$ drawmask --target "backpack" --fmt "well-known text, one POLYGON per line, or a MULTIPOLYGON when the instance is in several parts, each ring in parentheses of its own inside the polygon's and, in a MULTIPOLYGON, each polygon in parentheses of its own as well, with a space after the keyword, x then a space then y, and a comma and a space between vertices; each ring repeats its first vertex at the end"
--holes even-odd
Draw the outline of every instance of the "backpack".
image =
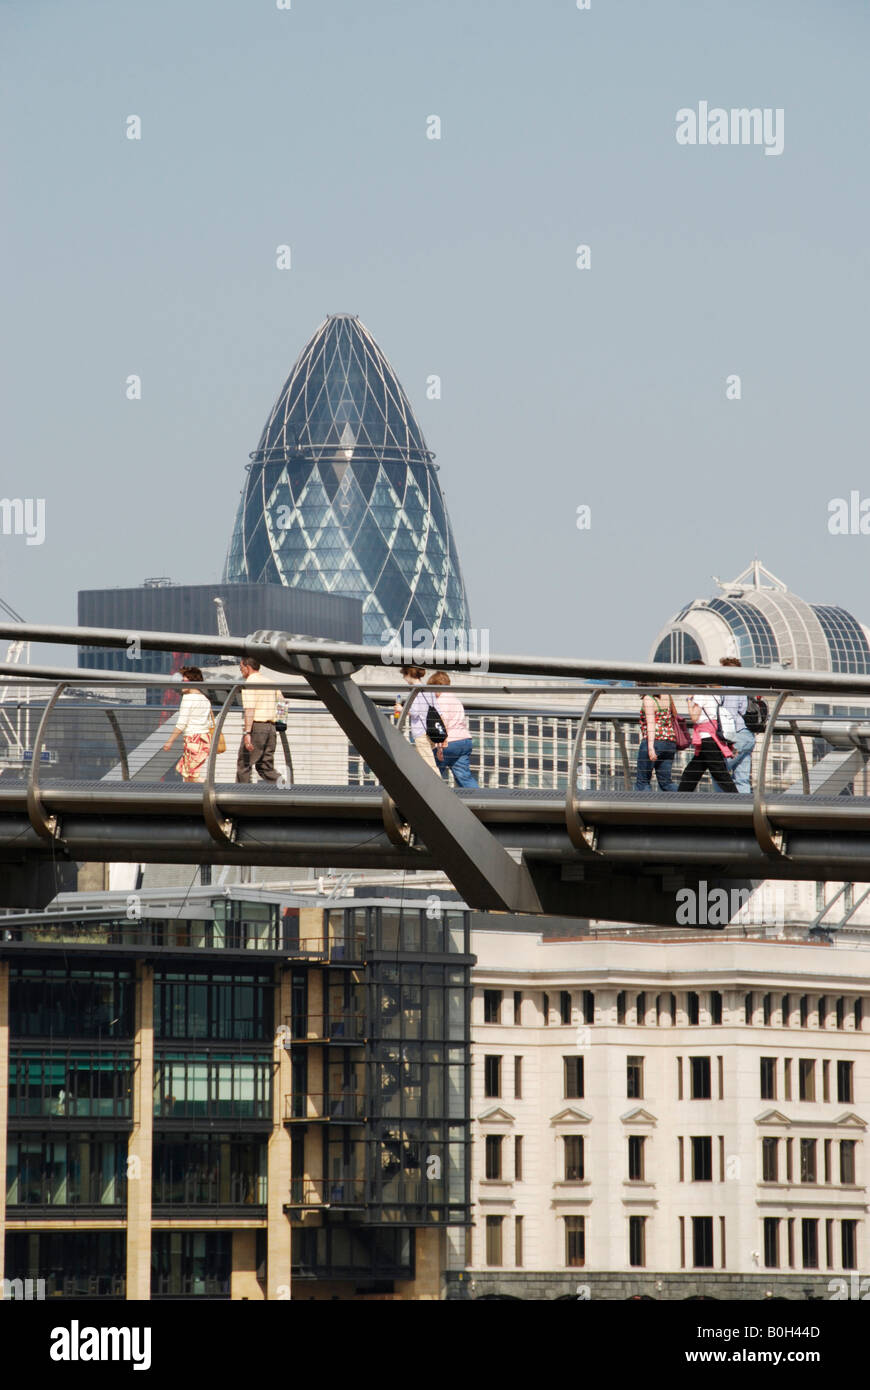
POLYGON ((426 733, 431 743, 438 745, 444 743, 447 739, 447 729, 434 701, 428 708, 426 718, 426 733))
POLYGON ((769 715, 767 702, 761 697, 752 695, 747 698, 747 708, 743 717, 747 730, 754 733, 764 732, 767 726, 769 715))

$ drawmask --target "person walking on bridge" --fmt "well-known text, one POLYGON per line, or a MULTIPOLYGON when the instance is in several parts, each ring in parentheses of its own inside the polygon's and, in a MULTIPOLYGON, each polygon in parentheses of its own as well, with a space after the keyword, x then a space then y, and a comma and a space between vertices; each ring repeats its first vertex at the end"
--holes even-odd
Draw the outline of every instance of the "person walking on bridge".
MULTIPOLYGON (((410 734, 415 747, 427 765, 434 772, 438 771, 433 752, 433 746, 426 733, 426 721, 428 708, 436 704, 437 697, 434 692, 425 692, 414 697, 409 713, 410 734)), ((415 666, 401 666, 400 672, 407 685, 412 689, 422 685, 426 669, 415 666)), ((401 696, 396 696, 395 715, 397 721, 401 714, 401 696)))
POLYGON ((276 726, 278 707, 277 690, 264 688, 268 678, 261 675, 259 662, 251 658, 243 658, 240 663, 240 670, 245 682, 242 692, 244 719, 244 732, 238 753, 236 783, 251 783, 253 766, 264 781, 277 782, 279 775, 274 766, 274 757, 276 745, 276 726))
POLYGON ((676 752, 676 737, 670 695, 649 691, 642 695, 640 719, 641 737, 638 753, 635 790, 642 791, 651 789, 652 775, 654 768, 660 791, 670 791, 675 790, 672 779, 673 762, 676 752))
MULTIPOLYGON (((725 758, 732 755, 732 748, 722 740, 719 731, 718 708, 720 701, 713 693, 703 693, 697 696, 688 696, 688 713, 693 724, 692 741, 694 755, 683 770, 678 789, 681 793, 694 791, 705 772, 709 771, 712 780, 721 791, 736 794, 737 789, 725 762, 725 758)), ((704 665, 696 659, 688 664, 704 665)))
MULTIPOLYGON (((210 701, 200 689, 188 689, 182 696, 174 731, 162 748, 169 752, 178 736, 183 736, 183 753, 175 767, 185 782, 203 782, 215 726, 210 701)), ((180 671, 183 683, 203 683, 203 674, 200 668, 193 666, 183 666, 180 671)))
MULTIPOLYGON (((471 772, 470 761, 473 744, 463 704, 455 693, 442 689, 436 691, 438 709, 447 732, 447 739, 435 747, 435 757, 443 779, 448 781, 448 770, 452 770, 457 787, 477 788, 479 784, 471 772)), ((429 677, 428 685, 438 687, 450 686, 450 677, 446 671, 438 670, 429 677)))
MULTIPOLYGON (((733 739, 734 756, 726 759, 726 766, 734 781, 738 793, 751 793, 751 761, 756 739, 754 733, 746 725, 743 717, 747 712, 748 696, 724 693, 722 699, 725 709, 731 713, 735 723, 735 735, 733 739)), ((737 657, 720 657, 720 665, 730 667, 740 667, 742 663, 737 657)))

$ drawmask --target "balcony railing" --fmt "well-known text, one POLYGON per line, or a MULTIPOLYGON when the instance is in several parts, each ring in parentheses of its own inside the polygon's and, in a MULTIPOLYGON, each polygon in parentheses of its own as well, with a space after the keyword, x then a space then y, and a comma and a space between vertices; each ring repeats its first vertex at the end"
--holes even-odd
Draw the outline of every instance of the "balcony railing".
POLYGON ((334 1011, 330 1013, 314 1014, 310 1013, 305 1016, 285 1018, 285 1024, 292 1042, 322 1042, 327 1041, 346 1042, 363 1041, 365 1037, 365 1016, 364 1012, 342 1011, 334 1011))
POLYGON ((291 1180, 289 1207, 308 1208, 325 1206, 346 1208, 364 1206, 366 1198, 366 1180, 354 1178, 313 1179, 307 1178, 291 1180))
POLYGON ((365 1119, 367 1098, 365 1092, 339 1090, 326 1093, 296 1092, 285 1095, 284 1114, 285 1121, 314 1121, 358 1123, 365 1119))

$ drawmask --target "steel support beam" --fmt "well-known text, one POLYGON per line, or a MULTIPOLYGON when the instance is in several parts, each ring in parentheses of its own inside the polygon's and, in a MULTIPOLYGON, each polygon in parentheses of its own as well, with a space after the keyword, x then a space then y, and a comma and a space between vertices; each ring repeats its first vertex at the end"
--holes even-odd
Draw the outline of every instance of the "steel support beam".
POLYGON ((269 665, 303 674, 316 695, 329 710, 365 763, 370 767, 414 831, 469 906, 492 910, 538 913, 542 909, 527 869, 507 852, 440 776, 433 775, 418 753, 378 711, 376 706, 351 678, 353 668, 349 664, 286 656, 283 650, 287 643, 277 639, 269 665))

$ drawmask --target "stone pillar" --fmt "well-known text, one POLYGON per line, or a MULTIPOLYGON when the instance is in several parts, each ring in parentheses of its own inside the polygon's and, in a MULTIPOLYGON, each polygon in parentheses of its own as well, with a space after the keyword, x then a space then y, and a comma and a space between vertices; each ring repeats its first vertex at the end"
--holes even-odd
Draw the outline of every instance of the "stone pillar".
POLYGON ((396 1294, 403 1300, 434 1301, 441 1299, 447 1257, 446 1232, 443 1228, 426 1227, 415 1230, 415 1277, 413 1281, 397 1281, 395 1285, 396 1294))
POLYGON ((128 1144, 127 1207, 127 1300, 149 1301, 151 1290, 151 1218, 153 1128, 154 1000, 154 972, 152 966, 140 961, 137 965, 136 1009, 136 1028, 134 1041, 133 1106, 133 1127, 128 1144))
MULTIPOLYGON (((291 1227, 289 1219, 283 1208, 290 1198, 291 1166, 291 1141, 289 1129, 284 1122, 285 1096, 290 1095, 291 1085, 290 1053, 284 1047, 284 1034, 278 1032, 276 1028, 273 1046, 273 1129, 268 1141, 267 1272, 267 1300, 290 1299, 291 1273, 291 1227)), ((291 985, 292 969, 279 967, 277 987, 275 991, 275 1017, 280 1023, 291 1014, 291 985)))
POLYGON ((9 1051, 9 983, 10 969, 8 961, 0 961, 0 1282, 5 1276, 5 1245, 6 1181, 8 1105, 9 1051))
POLYGON ((256 1274, 256 1230, 233 1230, 232 1242, 231 1300, 248 1299, 252 1301, 263 1301, 264 1293, 256 1274))

